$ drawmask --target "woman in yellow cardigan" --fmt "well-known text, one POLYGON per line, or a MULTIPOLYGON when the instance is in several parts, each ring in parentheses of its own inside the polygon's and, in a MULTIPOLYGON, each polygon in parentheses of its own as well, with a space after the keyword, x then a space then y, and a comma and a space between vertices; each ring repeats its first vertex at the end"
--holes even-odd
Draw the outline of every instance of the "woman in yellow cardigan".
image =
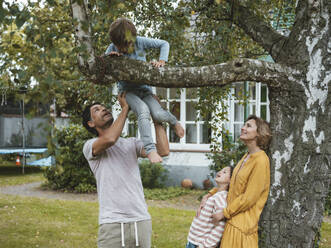
POLYGON ((244 142, 247 147, 248 151, 239 162, 236 166, 233 172, 229 188, 227 199, 227 206, 222 213, 214 214, 214 221, 217 222, 224 219, 226 220, 226 226, 221 241, 220 248, 258 248, 258 224, 261 213, 269 195, 270 181, 270 175, 269 158, 262 149, 266 149, 269 143, 271 136, 271 132, 267 122, 255 116, 249 116, 241 130, 240 139, 244 142))

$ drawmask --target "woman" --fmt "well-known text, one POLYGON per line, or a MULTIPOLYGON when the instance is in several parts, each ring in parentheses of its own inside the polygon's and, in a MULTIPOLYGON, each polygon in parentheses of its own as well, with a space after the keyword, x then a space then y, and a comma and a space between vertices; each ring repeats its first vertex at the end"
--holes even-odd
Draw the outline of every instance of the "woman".
POLYGON ((230 184, 227 200, 228 204, 222 213, 214 214, 213 219, 216 222, 226 219, 226 226, 222 238, 220 248, 254 248, 258 247, 258 224, 261 213, 269 195, 270 181, 270 175, 269 158, 263 150, 267 148, 271 137, 271 132, 267 122, 253 115, 249 116, 241 130, 240 139, 244 142, 247 147, 248 151, 239 162, 234 169, 230 184))

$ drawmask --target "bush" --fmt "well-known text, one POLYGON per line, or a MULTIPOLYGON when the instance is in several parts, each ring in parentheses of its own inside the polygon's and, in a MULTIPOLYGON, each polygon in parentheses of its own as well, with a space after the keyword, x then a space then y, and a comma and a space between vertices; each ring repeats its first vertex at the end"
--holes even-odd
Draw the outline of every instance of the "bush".
POLYGON ((167 172, 168 172, 162 165, 158 163, 156 164, 152 164, 147 160, 143 160, 139 165, 142 182, 144 188, 150 188, 148 189, 159 188, 163 188, 166 180, 167 178, 167 172))
POLYGON ((193 191, 189 190, 191 189, 186 189, 179 187, 169 187, 167 188, 151 189, 145 188, 144 190, 145 198, 149 200, 165 200, 172 199, 176 197, 188 194, 193 191))
POLYGON ((223 135, 222 144, 222 150, 220 151, 215 151, 207 155, 212 161, 211 165, 209 167, 211 171, 211 176, 214 177, 218 171, 227 166, 235 166, 237 163, 242 157, 246 152, 246 147, 239 139, 237 142, 233 142, 231 138, 228 134, 224 133, 223 135))
POLYGON ((60 190, 83 193, 88 192, 96 192, 96 181, 87 161, 84 156, 82 151, 85 141, 92 137, 90 135, 81 125, 70 124, 69 126, 59 129, 55 129, 53 136, 54 145, 51 150, 55 156, 56 160, 56 166, 54 166, 47 168, 44 174, 48 181, 47 185, 51 188, 56 190, 60 190))

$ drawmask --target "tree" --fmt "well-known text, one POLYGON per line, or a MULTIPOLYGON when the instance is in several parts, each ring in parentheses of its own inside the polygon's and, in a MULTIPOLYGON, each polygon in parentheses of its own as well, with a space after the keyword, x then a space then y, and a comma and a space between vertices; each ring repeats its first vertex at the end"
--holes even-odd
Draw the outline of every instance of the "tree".
MULTIPOLYGON (((261 221, 262 233, 261 246, 266 247, 313 247, 319 229, 322 221, 325 198, 329 190, 331 153, 330 128, 331 119, 330 104, 330 25, 329 18, 331 10, 331 4, 329 0, 313 1, 298 0, 295 4, 290 1, 241 1, 237 0, 217 1, 184 1, 183 5, 196 7, 196 11, 210 19, 214 23, 228 21, 243 31, 265 51, 269 53, 275 62, 264 62, 256 59, 238 58, 219 64, 191 67, 174 66, 154 70, 149 64, 123 58, 97 57, 91 37, 91 28, 88 10, 91 8, 85 2, 72 0, 71 4, 73 17, 80 46, 79 65, 82 72, 89 78, 105 85, 117 80, 123 80, 134 83, 154 85, 160 87, 196 87, 221 86, 240 81, 253 81, 266 83, 269 88, 271 123, 273 137, 269 153, 271 160, 271 187, 270 196, 261 221), (286 4, 294 9, 295 18, 294 23, 288 35, 283 35, 271 27, 267 10, 280 11, 286 4)), ((150 2, 162 4, 158 1, 132 1, 131 6, 140 2, 150 2)), ((118 4, 118 1, 110 1, 110 4, 118 4)))
POLYGON ((87 82, 92 81, 108 86, 118 80, 164 87, 200 87, 199 93, 209 102, 205 106, 212 110, 212 104, 232 82, 245 81, 262 82, 268 84, 273 138, 269 153, 271 160, 271 187, 270 196, 261 221, 261 247, 312 247, 322 221, 325 198, 329 189, 330 177, 330 82, 330 1, 250 0, 137 0, 127 1, 113 0, 109 1, 61 0, 47 0, 42 3, 29 0, 25 7, 11 1, 1 1, 0 10, 1 42, 0 83, 8 87, 21 83, 37 82, 29 98, 45 101, 56 98, 60 108, 77 115, 85 100, 104 99, 110 95, 106 87, 87 82), (169 40, 171 47, 171 56, 167 68, 155 69, 146 63, 102 56, 108 43, 107 30, 111 22, 124 14, 139 23, 140 34, 169 40), (286 18, 294 16, 294 22, 286 35, 275 30, 288 22, 286 18), (270 54, 275 63, 256 60, 260 54, 270 54), (76 58, 79 54, 78 67, 76 58), (270 26, 273 20, 275 27, 270 26), (74 39, 74 32, 78 43, 74 39))

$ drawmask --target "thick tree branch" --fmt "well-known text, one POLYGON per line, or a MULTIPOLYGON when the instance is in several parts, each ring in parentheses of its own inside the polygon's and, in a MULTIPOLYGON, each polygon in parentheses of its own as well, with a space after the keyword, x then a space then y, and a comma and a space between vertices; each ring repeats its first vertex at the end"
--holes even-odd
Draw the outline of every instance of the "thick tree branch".
MULTIPOLYGON (((139 84, 146 84, 159 87, 176 88, 204 87, 207 86, 223 86, 234 82, 245 81, 253 81, 265 83, 272 87, 276 87, 289 88, 294 82, 294 75, 299 74, 296 70, 279 64, 257 60, 247 59, 238 59, 225 63, 214 65, 195 67, 174 67, 154 68, 148 63, 139 61, 131 60, 124 57, 113 57, 107 56, 103 58, 104 64, 99 63, 98 71, 101 71, 104 76, 109 75, 119 81, 124 81, 139 84)), ((99 81, 96 83, 105 84, 106 79, 99 76, 99 81)))
POLYGON ((228 0, 229 4, 233 5, 233 19, 234 23, 244 30, 247 35, 248 35, 255 41, 259 44, 277 61, 278 54, 279 54, 283 46, 287 39, 286 37, 280 34, 273 29, 269 24, 265 22, 260 18, 255 15, 250 9, 241 5, 238 0, 228 0))
POLYGON ((79 45, 81 49, 81 53, 78 55, 78 59, 79 65, 82 70, 85 74, 91 74, 87 71, 93 71, 93 67, 95 64, 95 55, 94 50, 92 45, 91 34, 91 30, 85 6, 86 5, 85 0, 71 0, 71 4, 74 24, 76 36, 78 40, 79 45))

